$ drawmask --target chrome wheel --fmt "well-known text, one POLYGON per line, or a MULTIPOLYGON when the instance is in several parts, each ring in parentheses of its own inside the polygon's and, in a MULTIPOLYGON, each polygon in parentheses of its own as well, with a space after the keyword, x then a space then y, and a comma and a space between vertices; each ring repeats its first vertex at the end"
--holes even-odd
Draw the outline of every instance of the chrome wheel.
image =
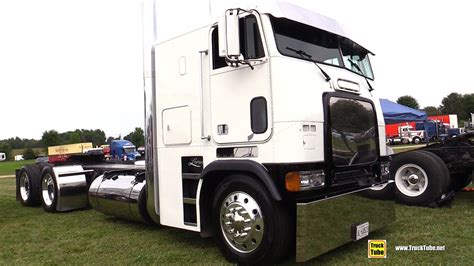
POLYGON ((424 193, 428 185, 428 177, 425 171, 419 166, 415 164, 405 164, 400 167, 397 171, 395 175, 395 182, 397 187, 400 192, 406 195, 411 197, 415 197, 419 196, 424 193))
POLYGON ((28 175, 25 171, 20 177, 20 195, 23 201, 25 202, 29 199, 30 191, 30 184, 28 175))
POLYGON ((42 182, 42 197, 44 202, 47 206, 51 206, 53 203, 55 196, 55 189, 53 177, 49 174, 45 174, 45 175, 42 182))
POLYGON ((220 213, 220 224, 223 235, 229 245, 235 250, 242 253, 248 253, 253 251, 258 248, 262 241, 264 232, 264 220, 259 205, 251 196, 244 192, 234 192, 228 195, 221 204, 220 213))

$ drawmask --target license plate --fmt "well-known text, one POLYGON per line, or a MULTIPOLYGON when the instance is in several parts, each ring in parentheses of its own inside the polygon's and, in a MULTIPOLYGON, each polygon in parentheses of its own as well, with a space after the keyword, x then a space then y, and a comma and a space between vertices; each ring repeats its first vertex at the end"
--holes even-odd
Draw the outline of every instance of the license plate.
POLYGON ((369 235, 369 222, 366 222, 361 224, 353 226, 353 234, 352 232, 353 240, 357 241, 369 235))

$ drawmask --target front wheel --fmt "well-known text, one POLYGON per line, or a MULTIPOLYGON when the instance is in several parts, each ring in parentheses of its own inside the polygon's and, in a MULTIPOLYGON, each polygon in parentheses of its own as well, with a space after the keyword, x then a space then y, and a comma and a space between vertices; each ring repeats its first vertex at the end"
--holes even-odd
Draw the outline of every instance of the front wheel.
POLYGON ((213 223, 214 235, 218 244, 224 256, 230 261, 246 264, 274 263, 284 258, 289 252, 292 242, 292 237, 294 233, 293 216, 290 214, 288 209, 272 199, 264 186, 258 181, 250 177, 243 175, 232 175, 222 182, 216 192, 213 204, 213 223))

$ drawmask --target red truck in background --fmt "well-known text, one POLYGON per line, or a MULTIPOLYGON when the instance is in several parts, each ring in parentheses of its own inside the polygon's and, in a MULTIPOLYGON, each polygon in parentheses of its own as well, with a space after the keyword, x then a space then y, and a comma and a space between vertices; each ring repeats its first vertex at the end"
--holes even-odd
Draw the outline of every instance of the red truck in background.
MULTIPOLYGON (((387 141, 391 144, 403 143, 404 144, 412 143, 417 144, 425 140, 425 136, 424 127, 420 129, 420 122, 403 122, 405 123, 391 124, 386 124, 385 128, 386 132, 387 141)), ((428 121, 436 122, 438 124, 447 129, 458 128, 458 120, 456 114, 448 114, 446 115, 429 116, 428 121)), ((431 137, 434 134, 430 134, 431 137)))

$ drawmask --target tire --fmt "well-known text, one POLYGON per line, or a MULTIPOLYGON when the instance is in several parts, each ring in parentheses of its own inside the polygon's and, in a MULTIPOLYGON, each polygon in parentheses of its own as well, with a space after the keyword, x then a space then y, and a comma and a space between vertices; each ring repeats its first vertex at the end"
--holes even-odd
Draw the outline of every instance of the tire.
POLYGON ((287 256, 292 247, 295 228, 293 223, 294 217, 287 208, 272 199, 267 190, 260 182, 246 175, 231 175, 218 185, 213 201, 212 220, 215 239, 226 260, 243 264, 272 264, 281 260, 287 256), (243 236, 236 236, 239 234, 247 234, 243 236), (233 234, 236 229, 237 233, 233 234))
POLYGON ((414 144, 418 144, 421 143, 421 139, 419 137, 415 137, 412 139, 412 143, 414 144))
POLYGON ((451 184, 451 176, 447 167, 446 163, 437 155, 433 153, 428 151, 420 150, 419 152, 427 154, 430 156, 432 156, 434 160, 436 160, 438 165, 441 165, 443 169, 443 175, 447 176, 446 177, 441 179, 445 181, 442 185, 444 189, 443 192, 444 193, 448 191, 451 184))
POLYGON ((450 180, 449 172, 444 162, 438 157, 430 152, 422 151, 414 151, 402 153, 394 157, 390 169, 391 178, 395 181, 395 195, 397 200, 402 203, 409 205, 413 205, 426 206, 439 200, 447 190, 450 180))
POLYGON ((451 182, 452 180, 451 187, 455 192, 456 192, 460 191, 471 183, 472 179, 470 175, 471 174, 455 174, 451 176, 451 182))
POLYGON ((19 191, 19 198, 22 205, 31 207, 40 205, 41 181, 41 173, 39 169, 36 165, 26 165, 21 168, 20 172, 19 191))
POLYGON ((54 177, 54 172, 50 166, 45 166, 42 172, 41 185, 41 201, 43 208, 46 212, 56 212, 56 209, 58 197, 58 190, 56 181, 54 177))
POLYGON ((394 198, 395 188, 395 184, 394 182, 383 185, 371 187, 371 188, 364 191, 364 195, 369 198, 381 200, 391 200, 394 198))

